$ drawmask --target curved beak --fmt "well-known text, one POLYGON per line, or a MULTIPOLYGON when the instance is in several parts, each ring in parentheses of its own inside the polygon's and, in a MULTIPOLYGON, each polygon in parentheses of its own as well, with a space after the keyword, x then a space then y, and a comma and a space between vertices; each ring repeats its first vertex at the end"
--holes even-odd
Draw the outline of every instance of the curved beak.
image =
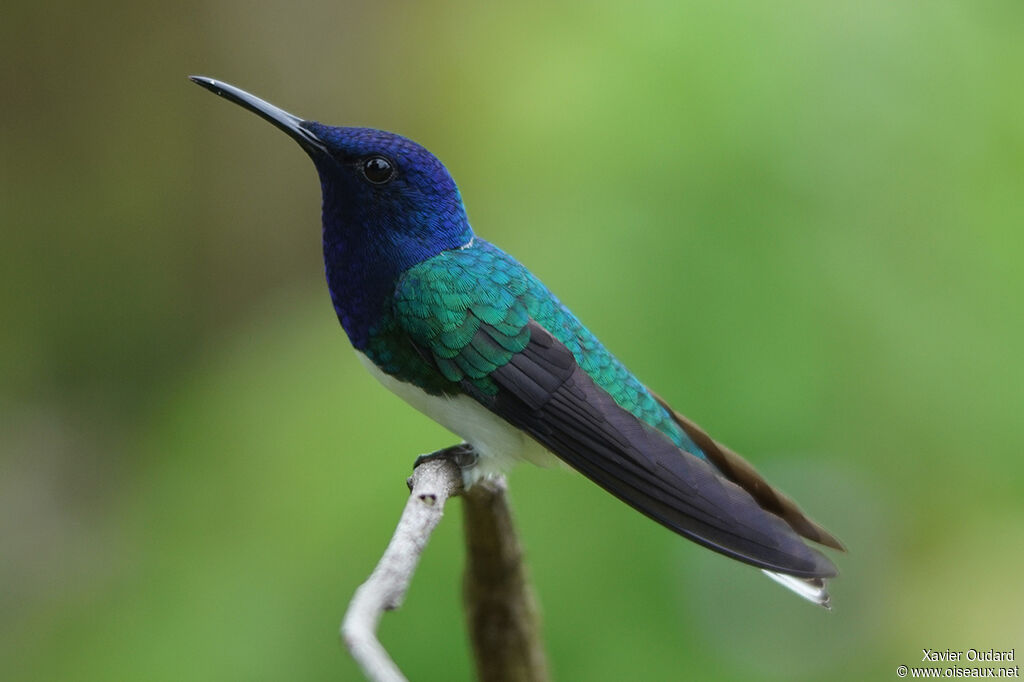
POLYGON ((218 95, 241 106, 265 119, 289 135, 310 155, 327 154, 326 144, 304 125, 304 120, 232 85, 203 76, 189 76, 190 80, 218 95))

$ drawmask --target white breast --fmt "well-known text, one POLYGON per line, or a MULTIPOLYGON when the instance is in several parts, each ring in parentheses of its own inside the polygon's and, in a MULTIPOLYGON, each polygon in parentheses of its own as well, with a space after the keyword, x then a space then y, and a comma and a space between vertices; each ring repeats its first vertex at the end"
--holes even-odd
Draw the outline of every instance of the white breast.
POLYGON ((452 397, 431 395, 411 383, 401 381, 383 372, 362 352, 357 351, 357 356, 370 373, 383 385, 418 410, 457 435, 476 449, 481 457, 476 467, 464 473, 468 486, 483 477, 497 475, 506 471, 517 461, 525 459, 541 466, 548 466, 557 460, 539 444, 521 431, 488 410, 470 397, 462 395, 452 397))

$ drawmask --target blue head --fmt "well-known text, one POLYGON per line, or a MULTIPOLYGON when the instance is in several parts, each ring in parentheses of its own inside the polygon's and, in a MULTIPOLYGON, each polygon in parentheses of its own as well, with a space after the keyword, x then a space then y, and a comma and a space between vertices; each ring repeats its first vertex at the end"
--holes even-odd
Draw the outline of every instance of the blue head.
POLYGON ((310 153, 320 175, 323 197, 323 222, 326 239, 344 241, 354 233, 366 233, 371 240, 386 242, 393 255, 412 259, 405 267, 415 264, 441 251, 465 244, 472 237, 462 201, 455 183, 442 163, 423 147, 399 135, 369 128, 332 127, 313 122, 304 122, 302 126, 322 142, 323 147, 310 153))
POLYGON ((397 279, 406 269, 443 251, 463 246, 471 240, 472 234, 457 187, 445 167, 429 151, 404 137, 375 129, 335 127, 303 121, 302 127, 322 143, 322 147, 307 148, 320 176, 323 203, 322 210, 324 257, 328 283, 336 311, 354 346, 362 348, 393 291, 397 279))
POLYGON ((429 151, 402 136, 374 129, 335 127, 301 119, 226 83, 194 76, 191 80, 263 117, 294 138, 313 160, 321 181, 323 204, 322 218, 325 267, 332 300, 342 324, 356 348, 364 348, 402 271, 441 252, 465 245, 473 238, 458 189, 445 167, 429 151))

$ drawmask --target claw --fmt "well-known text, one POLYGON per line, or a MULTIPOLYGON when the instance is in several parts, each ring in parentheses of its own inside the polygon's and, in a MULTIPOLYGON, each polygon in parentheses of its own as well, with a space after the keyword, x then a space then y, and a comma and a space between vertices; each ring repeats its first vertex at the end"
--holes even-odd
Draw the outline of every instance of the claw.
POLYGON ((475 449, 470 445, 466 443, 462 443, 430 453, 418 456, 414 462, 413 468, 414 470, 421 465, 427 462, 442 459, 450 460, 458 467, 463 470, 471 468, 477 463, 479 456, 475 449))

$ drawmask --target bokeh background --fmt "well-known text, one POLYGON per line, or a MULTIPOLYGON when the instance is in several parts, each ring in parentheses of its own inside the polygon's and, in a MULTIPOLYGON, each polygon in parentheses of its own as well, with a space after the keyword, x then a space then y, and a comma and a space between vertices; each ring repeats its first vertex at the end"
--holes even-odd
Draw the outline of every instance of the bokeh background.
MULTIPOLYGON (((7 3, 0 26, 0 579, 0 662, 11 680, 160 680, 359 679, 335 632, 348 599, 376 562, 400 512, 412 458, 454 439, 379 387, 359 366, 333 316, 321 275, 318 186, 311 164, 289 139, 258 119, 187 82, 189 72, 221 77, 310 119, 396 130, 424 143, 444 160, 460 184, 474 228, 531 267, 646 382, 756 465, 848 544, 830 614, 802 602, 753 571, 681 541, 569 472, 519 467, 510 477, 513 500, 543 613, 552 671, 559 680, 893 680, 897 664, 919 662, 921 648, 1008 648, 1024 644, 1024 428, 1024 314, 1024 100, 1021 2, 696 2, 478 3, 22 2, 7 3)), ((459 600, 462 551, 457 501, 424 555, 405 607, 383 620, 382 639, 413 680, 467 679, 471 670, 459 600)))

